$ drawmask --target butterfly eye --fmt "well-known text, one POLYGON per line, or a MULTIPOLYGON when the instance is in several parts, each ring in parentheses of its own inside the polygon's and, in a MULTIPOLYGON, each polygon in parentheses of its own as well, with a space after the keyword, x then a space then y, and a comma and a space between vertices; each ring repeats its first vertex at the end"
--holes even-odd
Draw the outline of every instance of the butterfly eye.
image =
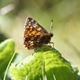
POLYGON ((52 33, 49 34, 51 38, 53 35, 52 33))

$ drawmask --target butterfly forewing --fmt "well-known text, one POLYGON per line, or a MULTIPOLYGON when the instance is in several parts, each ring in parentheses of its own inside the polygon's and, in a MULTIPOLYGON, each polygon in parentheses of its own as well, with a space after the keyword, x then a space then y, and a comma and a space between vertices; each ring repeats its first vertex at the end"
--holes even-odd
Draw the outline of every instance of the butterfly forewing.
POLYGON ((28 17, 25 24, 24 38, 24 45, 29 49, 33 49, 43 45, 44 43, 48 43, 50 40, 50 36, 48 32, 36 21, 32 18, 30 17, 28 17), (46 40, 44 40, 45 38, 46 40), (48 38, 49 39, 47 39, 47 38, 48 38))

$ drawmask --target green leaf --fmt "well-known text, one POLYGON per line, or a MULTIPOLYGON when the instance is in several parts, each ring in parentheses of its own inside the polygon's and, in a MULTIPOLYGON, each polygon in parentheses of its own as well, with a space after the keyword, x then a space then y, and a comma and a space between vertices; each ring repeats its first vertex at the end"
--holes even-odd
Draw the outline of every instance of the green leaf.
POLYGON ((11 39, 7 39, 9 40, 6 40, 0 44, 0 77, 1 77, 6 69, 7 66, 14 52, 14 49, 15 45, 13 40, 11 39))
POLYGON ((78 70, 76 69, 74 70, 70 63, 70 62, 63 58, 59 52, 54 48, 50 47, 52 46, 45 45, 44 46, 37 48, 34 54, 29 56, 21 62, 17 64, 12 64, 10 69, 13 77, 11 78, 14 80, 80 80, 80 76, 78 74, 78 70))

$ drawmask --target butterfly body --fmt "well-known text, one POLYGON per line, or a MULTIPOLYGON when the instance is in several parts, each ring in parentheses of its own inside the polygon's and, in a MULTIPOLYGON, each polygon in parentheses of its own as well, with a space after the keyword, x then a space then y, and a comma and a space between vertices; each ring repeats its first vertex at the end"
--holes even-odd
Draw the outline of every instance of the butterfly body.
POLYGON ((50 42, 51 38, 53 35, 52 33, 48 33, 39 23, 32 18, 30 17, 28 17, 25 24, 24 38, 23 41, 24 39, 24 45, 29 49, 34 49, 41 46, 45 44, 48 44, 50 42))

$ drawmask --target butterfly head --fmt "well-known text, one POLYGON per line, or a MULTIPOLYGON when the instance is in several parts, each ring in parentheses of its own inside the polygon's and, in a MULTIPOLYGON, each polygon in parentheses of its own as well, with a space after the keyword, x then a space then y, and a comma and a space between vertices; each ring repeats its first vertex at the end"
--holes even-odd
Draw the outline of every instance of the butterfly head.
POLYGON ((53 37, 53 33, 49 33, 49 36, 52 37, 53 37))

